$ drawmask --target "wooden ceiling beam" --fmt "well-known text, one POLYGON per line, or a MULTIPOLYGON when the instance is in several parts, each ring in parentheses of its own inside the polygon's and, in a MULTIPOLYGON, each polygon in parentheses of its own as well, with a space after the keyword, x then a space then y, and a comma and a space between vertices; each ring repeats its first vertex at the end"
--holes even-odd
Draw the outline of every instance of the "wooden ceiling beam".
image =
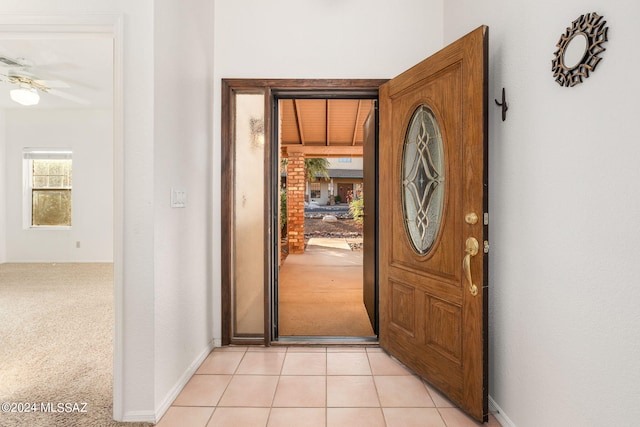
POLYGON ((355 146, 356 142, 358 127, 359 120, 361 112, 362 106, 362 100, 358 100, 358 103, 356 117, 354 125, 352 141, 352 146, 355 146))
POLYGON ((300 140, 300 142, 304 147, 305 141, 304 134, 303 130, 301 114, 297 104, 298 100, 294 98, 293 103, 294 112, 296 117, 296 123, 300 140))
POLYGON ((329 147, 325 146, 283 146, 281 149, 282 157, 288 157, 288 152, 305 154, 305 157, 314 158, 324 158, 335 157, 339 158, 344 157, 363 157, 363 146, 333 146, 329 147))
POLYGON ((325 119, 326 127, 326 146, 330 146, 330 129, 331 125, 330 120, 330 104, 329 99, 325 99, 326 104, 326 108, 325 111, 326 115, 325 119))

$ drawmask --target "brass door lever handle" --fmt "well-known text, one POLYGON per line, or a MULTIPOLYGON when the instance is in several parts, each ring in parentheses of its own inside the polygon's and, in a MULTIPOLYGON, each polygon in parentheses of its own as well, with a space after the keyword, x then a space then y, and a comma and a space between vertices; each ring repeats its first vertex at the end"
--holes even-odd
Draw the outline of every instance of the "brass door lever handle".
POLYGON ((471 257, 477 255, 479 249, 479 245, 478 240, 470 236, 466 241, 465 255, 463 261, 463 269, 466 276, 467 281, 469 284, 469 291, 473 296, 477 296, 478 292, 478 288, 473 282, 471 272, 471 257))

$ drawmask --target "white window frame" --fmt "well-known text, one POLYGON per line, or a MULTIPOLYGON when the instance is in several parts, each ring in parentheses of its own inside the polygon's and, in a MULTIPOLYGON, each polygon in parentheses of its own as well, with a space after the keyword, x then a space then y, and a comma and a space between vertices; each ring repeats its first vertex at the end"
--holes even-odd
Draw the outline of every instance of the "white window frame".
MULTIPOLYGON (((34 230, 70 230, 72 226, 63 225, 57 226, 46 225, 44 226, 32 224, 32 211, 33 203, 32 199, 33 189, 32 166, 33 160, 60 159, 72 159, 73 150, 69 148, 23 148, 23 163, 23 229, 34 230)), ((73 201, 73 184, 70 188, 73 201)))
POLYGON ((312 182, 308 185, 310 185, 310 200, 318 200, 322 198, 322 186, 320 182, 312 182), (315 191, 317 191, 319 195, 317 196, 319 197, 313 197, 314 190, 315 191), (317 186, 317 190, 313 188, 317 186))

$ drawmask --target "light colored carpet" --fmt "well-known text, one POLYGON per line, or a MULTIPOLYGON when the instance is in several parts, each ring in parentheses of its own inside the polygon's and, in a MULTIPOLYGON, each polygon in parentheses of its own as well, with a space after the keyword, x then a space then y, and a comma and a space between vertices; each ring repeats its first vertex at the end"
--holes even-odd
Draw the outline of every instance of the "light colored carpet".
POLYGON ((113 264, 10 264, 0 264, 0 402, 35 403, 39 412, 25 413, 0 412, 0 426, 147 426, 151 424, 116 423, 112 421, 113 302, 113 264), (41 413, 41 403, 57 408, 58 403, 78 403, 80 410, 86 402, 86 413, 41 413))
POLYGON ((327 238, 327 239, 311 238, 304 254, 297 255, 289 254, 280 270, 278 296, 279 332, 280 336, 332 336, 369 337, 374 335, 363 301, 363 272, 361 251, 352 251, 346 239, 327 238))

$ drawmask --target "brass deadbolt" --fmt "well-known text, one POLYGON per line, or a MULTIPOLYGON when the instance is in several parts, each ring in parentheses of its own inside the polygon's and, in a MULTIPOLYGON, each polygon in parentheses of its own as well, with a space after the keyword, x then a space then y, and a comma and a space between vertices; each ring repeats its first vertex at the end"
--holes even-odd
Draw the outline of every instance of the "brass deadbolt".
POLYGON ((470 212, 472 213, 467 213, 465 216, 465 222, 472 225, 477 223, 479 218, 478 219, 478 215, 474 212, 470 212))

